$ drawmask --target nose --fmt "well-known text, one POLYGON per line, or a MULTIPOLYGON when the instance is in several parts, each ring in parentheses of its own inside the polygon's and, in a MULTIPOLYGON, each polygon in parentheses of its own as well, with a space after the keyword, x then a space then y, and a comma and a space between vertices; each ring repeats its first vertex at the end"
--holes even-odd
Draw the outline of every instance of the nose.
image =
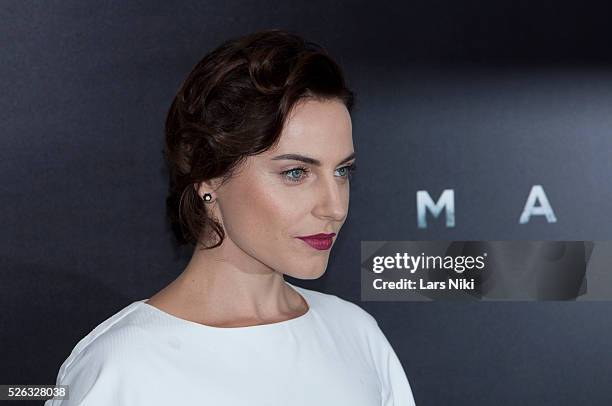
POLYGON ((318 190, 317 203, 313 213, 318 217, 326 218, 335 221, 343 221, 347 214, 348 209, 349 191, 348 185, 339 182, 335 176, 332 175, 329 177, 322 178, 318 190))

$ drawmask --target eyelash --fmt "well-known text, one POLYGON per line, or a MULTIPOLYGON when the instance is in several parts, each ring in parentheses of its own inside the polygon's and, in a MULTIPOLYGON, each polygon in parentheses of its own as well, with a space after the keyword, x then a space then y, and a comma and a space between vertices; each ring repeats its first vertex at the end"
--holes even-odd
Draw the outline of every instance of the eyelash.
MULTIPOLYGON (((304 173, 308 173, 311 171, 305 167, 296 167, 291 169, 281 172, 285 179, 289 180, 291 182, 295 183, 300 182, 303 178, 297 179, 293 179, 287 176, 290 173, 294 171, 300 170, 304 173)), ((346 167, 347 172, 345 176, 340 176, 345 178, 350 179, 354 176, 354 172, 356 171, 357 167, 355 163, 348 165, 338 168, 338 170, 345 169, 346 167)))

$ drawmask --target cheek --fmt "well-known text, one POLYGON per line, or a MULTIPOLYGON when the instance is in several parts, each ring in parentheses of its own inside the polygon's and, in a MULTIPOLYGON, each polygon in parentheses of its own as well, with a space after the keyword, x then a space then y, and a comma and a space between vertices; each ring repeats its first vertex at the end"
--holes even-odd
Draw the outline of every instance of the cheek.
POLYGON ((227 203, 223 207, 222 214, 226 230, 234 241, 240 240, 261 246, 277 244, 280 239, 286 239, 296 233, 295 227, 304 215, 305 203, 286 190, 251 184, 244 187, 235 189, 227 198, 227 203))
POLYGON ((303 222, 308 210, 308 202, 291 193, 286 191, 276 193, 272 193, 261 196, 257 206, 257 210, 254 214, 258 219, 261 229, 268 239, 268 241, 262 241, 263 244, 269 243, 273 244, 286 241, 291 238, 300 233, 299 227, 303 222))

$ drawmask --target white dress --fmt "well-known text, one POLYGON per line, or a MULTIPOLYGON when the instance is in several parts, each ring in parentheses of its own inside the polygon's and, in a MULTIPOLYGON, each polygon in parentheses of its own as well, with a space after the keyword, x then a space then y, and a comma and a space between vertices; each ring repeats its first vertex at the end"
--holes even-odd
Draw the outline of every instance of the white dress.
POLYGON ((59 370, 56 383, 69 385, 69 400, 48 399, 44 406, 154 406, 158 405, 249 406, 411 406, 415 404, 410 386, 400 361, 373 317, 359 306, 336 296, 288 284, 301 294, 309 306, 309 311, 296 318, 272 324, 227 328, 207 326, 176 317, 140 300, 132 303, 104 321, 78 342, 59 370))

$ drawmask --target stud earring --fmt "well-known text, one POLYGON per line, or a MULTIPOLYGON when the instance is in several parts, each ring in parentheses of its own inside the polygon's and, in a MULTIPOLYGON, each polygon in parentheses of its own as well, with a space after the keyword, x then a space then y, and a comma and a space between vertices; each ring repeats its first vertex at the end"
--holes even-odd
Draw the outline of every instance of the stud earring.
POLYGON ((212 201, 212 195, 209 193, 205 193, 202 197, 205 202, 209 202, 212 201))

